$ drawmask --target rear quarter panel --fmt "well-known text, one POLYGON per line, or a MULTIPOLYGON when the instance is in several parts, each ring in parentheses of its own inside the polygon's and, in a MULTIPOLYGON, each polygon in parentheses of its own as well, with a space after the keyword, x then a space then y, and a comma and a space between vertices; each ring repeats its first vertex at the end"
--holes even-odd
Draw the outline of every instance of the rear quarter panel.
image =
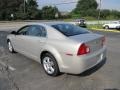
POLYGON ((71 60, 71 58, 75 58, 72 56, 77 55, 77 51, 79 47, 79 43, 76 42, 69 39, 64 40, 56 39, 48 39, 45 46, 43 51, 49 51, 52 55, 53 53, 53 55, 56 59, 58 63, 60 70, 60 71, 64 71, 65 68, 67 68, 67 66, 70 66, 69 60, 71 60), (68 54, 70 55, 67 55, 68 54))

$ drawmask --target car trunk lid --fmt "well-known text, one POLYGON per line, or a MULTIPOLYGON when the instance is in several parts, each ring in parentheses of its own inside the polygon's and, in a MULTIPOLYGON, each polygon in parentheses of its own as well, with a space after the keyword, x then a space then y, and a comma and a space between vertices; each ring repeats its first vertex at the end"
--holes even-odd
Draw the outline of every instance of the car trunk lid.
POLYGON ((71 39, 81 43, 85 43, 90 49, 90 52, 94 52, 102 48, 103 47, 102 43, 104 42, 102 41, 104 36, 102 35, 92 33, 88 33, 86 34, 82 34, 68 37, 71 39))

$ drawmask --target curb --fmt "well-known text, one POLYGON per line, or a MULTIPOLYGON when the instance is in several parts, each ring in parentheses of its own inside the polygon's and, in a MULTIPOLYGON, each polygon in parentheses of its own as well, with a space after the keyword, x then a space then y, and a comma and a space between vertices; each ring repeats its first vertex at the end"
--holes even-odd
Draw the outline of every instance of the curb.
POLYGON ((91 28, 91 30, 100 31, 107 32, 111 32, 120 33, 120 31, 116 30, 110 30, 106 29, 108 30, 104 29, 91 28))

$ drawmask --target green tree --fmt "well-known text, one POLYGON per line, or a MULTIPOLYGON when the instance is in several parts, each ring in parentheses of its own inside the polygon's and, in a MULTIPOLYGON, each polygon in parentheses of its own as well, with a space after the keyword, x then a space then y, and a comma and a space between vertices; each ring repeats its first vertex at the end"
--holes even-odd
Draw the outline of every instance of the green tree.
POLYGON ((99 11, 101 12, 100 18, 102 19, 106 19, 109 15, 110 16, 111 11, 106 9, 104 10, 99 11))
POLYGON ((37 6, 38 8, 37 2, 34 0, 28 0, 26 7, 28 7, 26 9, 28 17, 28 19, 36 19, 37 15, 38 15, 38 11, 37 6))
POLYGON ((16 17, 19 19, 37 19, 39 12, 38 7, 37 9, 38 6, 36 0, 27 0, 27 2, 25 2, 25 6, 24 8, 24 3, 21 4, 18 11, 17 10, 16 17), (25 12, 24 10, 25 7, 25 12))
POLYGON ((41 19, 39 18, 40 10, 38 8, 38 6, 36 0, 0 0, 0 20, 7 20, 11 19, 11 15, 12 13, 14 15, 14 19, 38 19, 36 18, 41 19), (24 6, 24 1, 25 3, 25 7, 24 6), (25 13, 24 11, 24 7, 25 9, 25 13))
POLYGON ((98 5, 96 1, 97 0, 79 0, 76 6, 76 8, 72 11, 76 14, 81 14, 79 15, 83 17, 86 16, 92 16, 94 12, 96 12, 98 5))
POLYGON ((5 20, 6 18, 6 20, 10 19, 10 15, 12 14, 16 14, 14 13, 16 12, 23 1, 24 0, 0 0, 0 18, 1 20, 5 20))
POLYGON ((58 14, 59 16, 59 10, 55 7, 50 6, 46 6, 42 8, 42 19, 55 19, 55 15, 58 14))
POLYGON ((120 12, 115 10, 113 10, 112 9, 111 14, 114 18, 115 19, 120 19, 120 12))

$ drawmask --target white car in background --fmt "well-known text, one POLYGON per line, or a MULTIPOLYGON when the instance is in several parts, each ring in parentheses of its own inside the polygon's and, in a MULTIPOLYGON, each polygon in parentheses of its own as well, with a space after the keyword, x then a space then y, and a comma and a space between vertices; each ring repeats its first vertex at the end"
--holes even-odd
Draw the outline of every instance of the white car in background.
POLYGON ((120 29, 120 21, 115 21, 113 22, 108 24, 104 24, 103 27, 105 29, 120 29))

